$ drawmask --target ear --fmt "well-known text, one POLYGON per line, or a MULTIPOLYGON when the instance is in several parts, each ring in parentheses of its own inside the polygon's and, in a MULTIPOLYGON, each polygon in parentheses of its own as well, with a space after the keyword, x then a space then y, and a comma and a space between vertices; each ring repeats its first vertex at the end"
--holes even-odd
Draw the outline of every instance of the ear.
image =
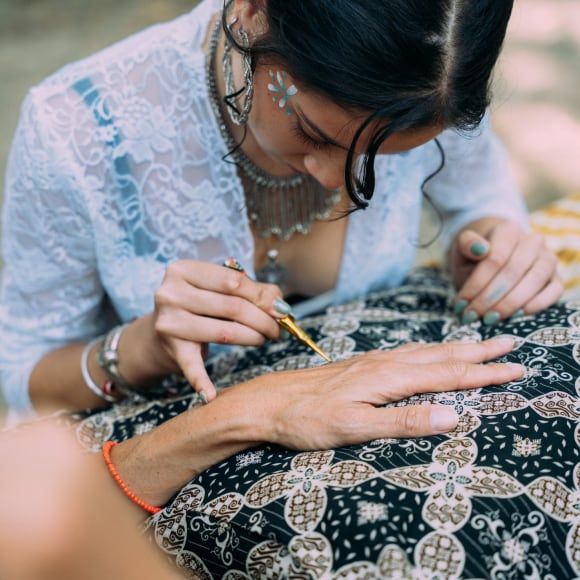
POLYGON ((234 16, 237 17, 241 25, 251 38, 261 36, 266 30, 266 23, 265 12, 267 3, 263 0, 234 0, 231 20, 234 16))

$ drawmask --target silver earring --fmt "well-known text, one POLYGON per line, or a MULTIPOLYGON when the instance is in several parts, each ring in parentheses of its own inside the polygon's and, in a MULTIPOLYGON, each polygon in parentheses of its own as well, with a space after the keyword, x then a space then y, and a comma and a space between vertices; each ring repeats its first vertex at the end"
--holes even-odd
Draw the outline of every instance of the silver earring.
MULTIPOLYGON (((242 53, 243 61, 244 88, 237 91, 234 82, 232 59, 232 44, 226 39, 222 63, 226 88, 226 94, 225 101, 227 106, 227 110, 233 122, 238 126, 242 126, 247 123, 253 102, 254 88, 252 57, 248 50, 250 46, 248 34, 240 27, 236 34, 238 38, 239 45, 244 49, 242 53), (234 104, 239 96, 243 96, 243 102, 241 110, 234 104)), ((227 26, 229 33, 233 34, 232 28, 238 21, 237 16, 227 26)))

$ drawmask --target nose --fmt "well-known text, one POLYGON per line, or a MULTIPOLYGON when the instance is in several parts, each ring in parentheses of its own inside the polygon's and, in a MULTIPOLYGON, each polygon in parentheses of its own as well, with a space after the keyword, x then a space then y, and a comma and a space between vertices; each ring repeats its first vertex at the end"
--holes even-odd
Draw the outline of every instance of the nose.
POLYGON ((326 160, 322 162, 316 157, 312 155, 307 155, 304 159, 304 164, 306 171, 328 190, 333 190, 342 187, 344 183, 344 169, 341 163, 331 160, 326 160))

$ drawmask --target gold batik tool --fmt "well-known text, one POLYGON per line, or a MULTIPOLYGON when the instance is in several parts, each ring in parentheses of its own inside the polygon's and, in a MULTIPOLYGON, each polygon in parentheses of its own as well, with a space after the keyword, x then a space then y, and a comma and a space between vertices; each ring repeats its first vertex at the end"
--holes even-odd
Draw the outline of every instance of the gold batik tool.
MULTIPOLYGON (((328 362, 333 362, 329 355, 324 352, 310 336, 307 332, 300 327, 293 316, 290 314, 280 319, 275 319, 280 326, 288 331, 292 335, 303 343, 328 362)), ((241 272, 245 271, 239 262, 233 258, 228 258, 223 264, 224 267, 241 272)))

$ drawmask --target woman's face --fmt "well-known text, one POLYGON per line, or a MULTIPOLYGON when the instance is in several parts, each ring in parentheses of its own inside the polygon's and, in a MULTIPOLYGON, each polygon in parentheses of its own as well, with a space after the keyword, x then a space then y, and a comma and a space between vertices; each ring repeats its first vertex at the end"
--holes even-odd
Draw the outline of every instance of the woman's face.
MULTIPOLYGON (((255 83, 254 103, 248 126, 249 131, 262 152, 281 165, 286 164, 291 172, 305 172, 310 174, 328 189, 335 189, 344 185, 345 166, 347 155, 355 134, 368 115, 348 112, 330 100, 304 88, 280 67, 258 66, 254 77, 255 83)), ((436 137, 441 131, 441 127, 428 128, 392 135, 380 148, 380 154, 391 154, 404 152, 424 144, 436 137)), ((357 147, 358 153, 364 153, 372 130, 365 131, 357 147)))
MULTIPOLYGON (((354 135, 369 114, 348 112, 330 100, 303 86, 292 78, 282 66, 258 64, 254 76, 254 95, 252 112, 247 126, 249 141, 257 150, 258 155, 269 163, 271 172, 278 175, 300 172, 309 173, 327 189, 335 189, 344 185, 345 163, 354 135)), ((395 134, 382 145, 380 154, 390 154, 404 152, 424 144, 438 135, 443 127, 430 127, 424 129, 395 134)), ((251 38, 263 34, 263 14, 256 10, 255 3, 248 0, 235 0, 235 11, 239 23, 249 34, 251 38)), ((368 141, 376 127, 370 126, 362 135, 357 150, 361 154, 365 152, 368 141)), ((238 54, 235 76, 239 86, 243 86, 241 60, 238 54)))

